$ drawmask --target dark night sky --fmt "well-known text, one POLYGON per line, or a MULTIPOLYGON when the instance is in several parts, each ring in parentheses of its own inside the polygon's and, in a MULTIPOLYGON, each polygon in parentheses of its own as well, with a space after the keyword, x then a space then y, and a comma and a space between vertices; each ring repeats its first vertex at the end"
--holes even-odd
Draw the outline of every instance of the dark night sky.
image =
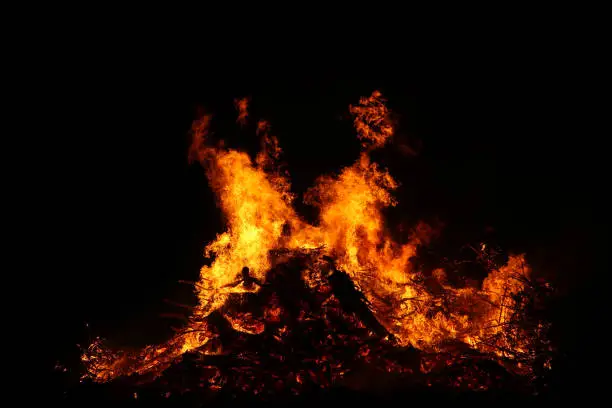
MULTIPOLYGON (((447 225, 443 233, 453 245, 481 236, 486 227, 494 227, 497 240, 510 250, 525 250, 546 273, 555 268, 560 284, 577 292, 593 277, 593 262, 584 259, 597 217, 592 190, 602 187, 594 135, 585 134, 579 80, 569 81, 565 56, 537 47, 484 47, 460 47, 416 57, 408 51, 397 60, 363 65, 347 60, 340 64, 307 56, 263 63, 247 59, 224 67, 212 57, 193 62, 186 55, 168 61, 158 55, 131 57, 128 49, 78 57, 57 75, 53 89, 63 97, 42 101, 52 105, 53 150, 52 165, 42 175, 44 187, 40 193, 50 216, 41 224, 42 238, 51 244, 45 254, 53 269, 44 279, 53 313, 53 359, 71 357, 76 342, 86 341, 85 321, 91 324, 92 332, 127 344, 161 340, 174 322, 159 318, 159 313, 174 311, 163 298, 192 303, 190 288, 176 281, 197 278, 203 246, 224 228, 201 167, 187 165, 188 130, 199 105, 215 114, 214 132, 233 146, 249 148, 257 144, 254 133, 234 127, 233 97, 252 96, 252 116, 269 120, 283 147, 296 193, 301 193, 321 174, 336 171, 355 160, 358 147, 346 115, 349 104, 379 88, 400 120, 396 142, 374 156, 403 184, 396 193, 402 204, 390 214, 391 220, 405 223, 437 217, 447 225), (417 157, 399 154, 399 143, 421 144, 417 157)), ((569 319, 577 320, 575 307, 564 306, 569 319)), ((308 208, 298 207, 309 217, 308 208)))

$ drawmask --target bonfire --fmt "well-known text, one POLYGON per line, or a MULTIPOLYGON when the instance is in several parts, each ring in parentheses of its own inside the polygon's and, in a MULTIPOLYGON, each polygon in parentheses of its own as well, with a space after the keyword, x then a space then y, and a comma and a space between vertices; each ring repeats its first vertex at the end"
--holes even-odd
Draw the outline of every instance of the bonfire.
MULTIPOLYGON (((122 378, 149 381, 165 376, 183 361, 191 361, 196 369, 199 386, 211 391, 228 389, 257 394, 286 391, 293 393, 339 385, 362 387, 355 372, 371 371, 381 378, 393 378, 394 384, 437 384, 475 390, 496 387, 504 377, 520 378, 527 384, 549 367, 547 323, 536 316, 540 297, 549 284, 532 279, 530 267, 521 253, 506 256, 482 243, 471 248, 476 262, 487 270, 488 276, 477 285, 453 285, 448 278, 449 268, 425 269, 412 262, 421 247, 428 245, 438 231, 422 222, 399 244, 385 228, 382 209, 396 204, 392 191, 399 185, 393 177, 371 159, 371 152, 389 143, 395 128, 381 93, 375 92, 349 108, 362 149, 354 164, 333 175, 321 176, 303 199, 320 210, 317 224, 309 224, 294 210, 289 175, 282 165, 280 144, 267 121, 259 121, 256 126, 262 149, 253 159, 245 152, 214 146, 208 138, 213 116, 205 115, 194 122, 189 159, 203 165, 227 222, 227 230, 206 246, 204 253, 208 261, 197 282, 191 282, 199 300, 195 307, 189 307, 188 323, 166 342, 136 351, 112 350, 99 337, 81 354, 86 370, 84 379, 105 383, 122 378)), ((236 101, 241 126, 248 121, 247 98, 236 101)))

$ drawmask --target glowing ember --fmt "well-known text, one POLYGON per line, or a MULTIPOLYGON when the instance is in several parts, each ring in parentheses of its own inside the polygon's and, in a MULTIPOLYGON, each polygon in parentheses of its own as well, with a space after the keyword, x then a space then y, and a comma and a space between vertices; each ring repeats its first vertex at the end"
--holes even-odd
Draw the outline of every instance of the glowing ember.
MULTIPOLYGON (((305 201, 321 210, 319 222, 312 226, 300 218, 293 208, 288 175, 280 166, 281 150, 268 122, 258 121, 257 132, 262 141, 262 148, 254 163, 245 152, 212 147, 206 142, 212 116, 207 115, 194 122, 189 158, 203 164, 227 221, 227 229, 205 248, 205 254, 213 263, 203 268, 195 288, 199 300, 184 330, 164 344, 147 347, 138 353, 112 352, 96 340, 81 357, 88 370, 86 376, 100 382, 132 374, 160 374, 187 352, 210 357, 239 353, 239 374, 233 380, 254 392, 262 391, 251 380, 261 368, 262 352, 282 362, 291 356, 280 353, 276 356, 271 349, 295 341, 295 329, 302 331, 304 337, 316 339, 317 357, 302 360, 300 372, 286 372, 279 366, 273 370, 274 384, 298 389, 309 381, 325 387, 344 377, 350 369, 336 356, 350 354, 352 358, 401 375, 426 375, 443 367, 458 365, 469 355, 496 361, 515 373, 532 375, 537 346, 543 341, 544 325, 526 325, 526 309, 532 297, 530 271, 523 255, 510 256, 506 265, 495 265, 485 244, 477 252, 490 272, 479 287, 454 288, 447 282, 446 271, 437 268, 428 279, 408 261, 432 238, 433 229, 424 224, 418 225, 405 245, 397 244, 385 231, 381 209, 395 204, 391 191, 398 186, 390 174, 371 161, 369 152, 384 145, 394 132, 382 95, 377 91, 350 108, 363 149, 357 161, 334 176, 322 176, 306 194, 305 201), (403 350, 418 350, 422 353, 418 365, 403 363, 391 355, 403 350), (261 345, 272 344, 270 350, 239 352, 249 336, 259 336, 261 345), (229 341, 220 326, 227 326, 235 338, 229 341), (340 331, 334 323, 343 320, 346 331, 340 331)), ((454 385, 476 389, 488 387, 486 382, 472 380, 464 373, 454 385)), ((246 123, 248 98, 235 101, 240 125, 246 123)), ((208 381, 212 390, 223 386, 223 377, 216 368, 208 381)))

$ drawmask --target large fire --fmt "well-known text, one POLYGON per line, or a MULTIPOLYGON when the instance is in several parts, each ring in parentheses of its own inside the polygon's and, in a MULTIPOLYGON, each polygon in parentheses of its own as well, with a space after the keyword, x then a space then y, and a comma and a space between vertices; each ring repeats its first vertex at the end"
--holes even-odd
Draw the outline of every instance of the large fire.
MULTIPOLYGON (((306 194, 304 200, 319 209, 319 222, 312 226, 296 213, 287 172, 281 169, 279 140, 270 134, 270 124, 264 121, 257 122, 257 133, 262 141, 262 148, 254 160, 245 152, 213 146, 207 138, 213 117, 206 115, 194 122, 189 157, 203 165, 227 222, 227 229, 205 248, 205 255, 213 262, 201 269, 200 280, 193 285, 199 299, 186 327, 164 344, 149 346, 138 352, 111 351, 97 339, 83 354, 88 376, 99 383, 134 374, 160 374, 186 353, 197 354, 203 358, 233 354, 241 356, 244 365, 258 357, 256 352, 247 353, 222 341, 213 315, 221 317, 239 337, 268 339, 281 343, 291 341, 292 320, 304 325, 317 319, 327 321, 316 362, 327 366, 333 382, 347 371, 324 343, 329 341, 347 348, 356 343, 354 357, 371 362, 385 350, 418 350, 422 356, 418 369, 426 375, 444 355, 443 365, 448 366, 467 355, 486 357, 516 374, 531 376, 542 343, 545 324, 525 322, 525 314, 531 303, 531 270, 523 255, 512 255, 504 265, 495 265, 485 243, 476 250, 489 273, 479 286, 454 287, 448 282, 446 270, 440 268, 426 274, 411 262, 419 247, 428 244, 436 230, 423 223, 417 225, 404 245, 394 241, 384 226, 382 209, 396 204, 391 193, 398 184, 389 173, 371 160, 370 152, 386 144, 395 131, 382 95, 376 91, 350 108, 362 150, 356 162, 333 176, 322 176, 306 194), (341 313, 363 337, 378 339, 376 345, 336 331, 329 322, 341 313), (314 300, 302 301, 294 311, 282 301, 296 280, 314 300), (358 300, 352 309, 337 290, 345 280, 358 300)), ((244 125, 248 117, 248 99, 236 100, 239 124, 244 125)), ((306 374, 295 371, 282 380, 298 388, 306 374)), ((386 358, 384 370, 402 372, 411 371, 399 363, 386 358)), ((207 381, 211 388, 220 387, 224 384, 218 369, 207 381)), ((311 380, 317 377, 309 367, 311 380)))

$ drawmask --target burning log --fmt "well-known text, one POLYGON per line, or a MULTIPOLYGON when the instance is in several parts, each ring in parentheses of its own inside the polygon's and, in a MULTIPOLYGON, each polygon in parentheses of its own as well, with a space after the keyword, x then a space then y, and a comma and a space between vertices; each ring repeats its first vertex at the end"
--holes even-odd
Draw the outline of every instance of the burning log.
POLYGON ((344 313, 355 314, 360 321, 377 335, 382 338, 394 339, 394 337, 376 318, 372 312, 371 306, 366 298, 356 287, 348 274, 337 269, 333 267, 333 265, 328 277, 331 287, 333 293, 339 301, 344 313))

